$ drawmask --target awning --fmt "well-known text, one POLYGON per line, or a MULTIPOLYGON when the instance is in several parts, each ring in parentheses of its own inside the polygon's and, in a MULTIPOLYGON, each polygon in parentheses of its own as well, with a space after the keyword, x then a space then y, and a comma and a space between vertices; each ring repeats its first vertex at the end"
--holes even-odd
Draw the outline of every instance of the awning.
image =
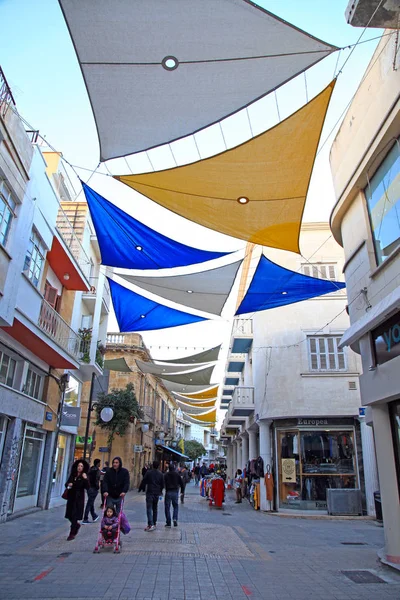
POLYGON ((190 460, 191 459, 187 456, 172 448, 161 444, 157 444, 157 446, 162 448, 167 451, 177 455, 188 460, 190 460))
POLYGON ((189 398, 194 400, 199 399, 208 399, 212 398, 218 394, 218 387, 220 386, 214 386, 207 389, 203 389, 202 391, 194 390, 189 390, 184 394, 180 394, 184 397, 189 398))
POLYGON ((113 305, 120 332, 131 332, 155 330, 190 324, 206 320, 205 318, 171 308, 144 297, 128 289, 109 278, 108 277, 113 305))
POLYGON ((216 421, 216 409, 203 414, 194 416, 187 413, 183 412, 185 419, 187 419, 191 422, 203 426, 207 427, 213 425, 216 421))
POLYGON ((267 94, 331 53, 336 48, 298 29, 248 0, 206 0, 187 2, 180 0, 117 0, 59 0, 77 56, 89 96, 99 136, 101 160, 124 156, 175 140, 217 122, 267 94))
POLYGON ((157 365, 151 362, 147 362, 136 359, 136 363, 139 369, 144 373, 154 374, 155 375, 162 376, 170 374, 186 373, 193 372, 193 369, 197 368, 201 366, 210 366, 210 363, 205 363, 205 365, 175 365, 171 364, 167 365, 157 365))
POLYGON ((148 227, 117 207, 85 184, 81 182, 90 211, 99 244, 102 264, 108 266, 132 269, 160 269, 191 265, 219 258, 230 253, 202 250, 182 244, 148 227))
POLYGON ((213 371, 214 371, 215 365, 205 367, 195 371, 187 372, 175 375, 162 376, 162 379, 169 382, 188 385, 208 385, 210 384, 213 371))
POLYGON ((247 292, 238 309, 236 315, 255 312, 291 304, 337 291, 344 288, 346 283, 311 277, 285 268, 271 261, 262 255, 259 262, 247 292))
POLYGON ((217 398, 217 397, 210 399, 212 400, 190 401, 188 399, 178 394, 174 393, 174 396, 178 404, 180 403, 185 405, 186 406, 196 407, 201 408, 209 408, 214 406, 216 402, 217 398))
POLYGON ((230 293, 242 260, 209 270, 184 275, 166 276, 160 276, 156 275, 149 277, 118 273, 120 277, 135 285, 163 298, 188 307, 209 313, 220 315, 230 293))
POLYGON ((211 362, 215 361, 218 359, 220 348, 221 350, 221 343, 220 345, 196 354, 181 358, 177 359, 153 359, 158 363, 167 363, 186 364, 186 365, 191 363, 196 364, 211 362))
POLYGON ((157 172, 117 176, 118 180, 159 204, 183 217, 216 231, 257 244, 299 252, 299 233, 306 197, 324 120, 334 86, 333 81, 326 89, 295 113, 271 129, 230 150, 197 162, 157 172))
POLYGON ((205 410, 211 409, 215 407, 216 402, 214 400, 211 404, 206 402, 206 406, 202 405, 199 406, 187 404, 178 400, 177 399, 177 404, 180 409, 185 413, 195 416, 199 414, 202 414, 205 410))
POLYGON ((117 358, 115 359, 105 359, 104 362, 104 366, 103 364, 105 370, 121 372, 132 372, 132 370, 126 362, 125 358, 117 358))

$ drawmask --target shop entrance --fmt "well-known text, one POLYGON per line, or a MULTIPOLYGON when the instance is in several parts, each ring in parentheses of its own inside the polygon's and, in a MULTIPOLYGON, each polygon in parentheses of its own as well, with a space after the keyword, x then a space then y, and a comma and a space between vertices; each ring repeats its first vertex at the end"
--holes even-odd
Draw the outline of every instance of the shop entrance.
POLYGON ((55 468, 53 474, 51 499, 60 497, 65 488, 64 488, 67 477, 67 462, 66 458, 68 454, 69 438, 66 434, 60 433, 58 437, 55 464, 55 468))
POLYGON ((21 460, 18 478, 17 491, 14 508, 16 511, 37 506, 38 495, 43 458, 45 434, 33 428, 27 426, 25 430, 21 460))
POLYGON ((330 488, 358 488, 358 479, 354 428, 350 429, 315 429, 311 430, 293 429, 277 430, 277 449, 279 488, 279 504, 280 508, 303 510, 327 510, 326 490, 330 488))

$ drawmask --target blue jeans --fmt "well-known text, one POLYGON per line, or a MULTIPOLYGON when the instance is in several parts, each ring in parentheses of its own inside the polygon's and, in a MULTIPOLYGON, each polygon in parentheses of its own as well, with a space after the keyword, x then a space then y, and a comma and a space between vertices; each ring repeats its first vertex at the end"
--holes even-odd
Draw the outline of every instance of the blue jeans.
POLYGON ((148 526, 156 525, 157 521, 158 512, 158 508, 159 494, 146 494, 146 506, 147 514, 148 526))
POLYGON ((179 496, 179 490, 170 490, 165 492, 165 512, 166 522, 169 526, 171 523, 171 516, 170 512, 171 504, 172 502, 173 510, 173 520, 176 521, 178 520, 178 514, 179 506, 178 502, 179 496))
POLYGON ((114 498, 110 497, 112 496, 107 496, 106 506, 110 508, 110 506, 114 508, 116 512, 116 516, 117 514, 118 516, 121 509, 122 497, 114 498))

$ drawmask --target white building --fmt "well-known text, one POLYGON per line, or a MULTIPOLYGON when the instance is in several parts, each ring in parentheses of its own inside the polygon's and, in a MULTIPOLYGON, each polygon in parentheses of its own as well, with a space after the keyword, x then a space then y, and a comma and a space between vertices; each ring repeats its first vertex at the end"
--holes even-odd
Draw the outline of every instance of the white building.
MULTIPOLYGON (((263 458, 264 470, 270 469, 274 476, 276 509, 327 510, 327 488, 360 488, 363 496, 363 509, 372 515, 374 509, 373 494, 376 479, 373 457, 364 465, 361 450, 364 438, 370 442, 371 432, 359 417, 360 397, 359 386, 360 360, 353 351, 339 349, 340 339, 348 325, 346 291, 338 291, 318 298, 256 313, 250 317, 235 319, 222 398, 222 407, 229 406, 220 435, 228 440, 228 475, 233 476, 236 469, 250 467, 249 462, 259 457, 263 458), (286 475, 288 467, 294 469, 291 476, 286 475)), ((271 260, 289 269, 322 278, 342 280, 343 252, 331 237, 328 223, 311 223, 302 225, 301 246, 303 256, 312 257, 310 262, 295 254, 269 249, 265 252, 271 260)), ((257 247, 249 268, 251 276, 260 253, 257 247)), ((261 492, 262 508, 272 508, 264 499, 266 494, 261 492)))

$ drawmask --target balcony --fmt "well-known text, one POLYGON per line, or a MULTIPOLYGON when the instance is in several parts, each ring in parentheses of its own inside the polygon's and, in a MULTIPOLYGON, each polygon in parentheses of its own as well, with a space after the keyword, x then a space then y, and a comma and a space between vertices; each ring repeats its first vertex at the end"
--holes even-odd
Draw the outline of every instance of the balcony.
MULTIPOLYGON (((98 293, 98 289, 99 277, 89 277, 90 290, 84 292, 82 298, 91 314, 94 314, 95 306, 97 298, 98 293)), ((102 296, 101 315, 105 315, 109 314, 110 310, 110 306, 111 300, 109 284, 106 278, 105 279, 102 296)))
POLYGON ((145 350, 145 346, 142 339, 140 335, 136 333, 127 333, 113 332, 107 334, 106 342, 108 346, 115 346, 128 347, 134 349, 136 348, 141 350, 145 350))
POLYGON ((42 331, 67 353, 78 361, 82 355, 82 339, 54 309, 47 301, 43 299, 42 302, 38 322, 38 328, 42 331))
POLYGON ((10 105, 15 106, 15 102, 12 93, 5 76, 3 71, 0 66, 0 115, 3 119, 7 112, 10 105))
POLYGON ((141 408, 143 412, 143 417, 140 422, 146 423, 150 423, 154 424, 155 422, 155 410, 153 406, 147 405, 142 405, 141 408))
POLYGON ((253 323, 252 319, 235 319, 233 324, 232 335, 232 345, 231 354, 248 354, 252 346, 253 340, 253 323))
MULTIPOLYGON (((74 289, 83 291, 87 291, 89 286, 88 282, 90 274, 91 262, 89 257, 83 247, 67 215, 61 206, 60 207, 57 215, 56 228, 61 240, 56 237, 53 239, 58 241, 61 249, 56 245, 54 249, 57 254, 58 261, 53 261, 56 267, 64 269, 71 268, 71 263, 78 266, 78 273, 66 271, 70 276, 68 280, 64 284, 67 289, 74 289), (84 280, 80 287, 68 288, 68 281, 79 278, 84 280), (66 256, 62 256, 61 251, 63 249, 66 256), (60 259, 63 259, 62 264, 58 266, 60 259), (71 254, 73 258, 72 262, 70 258, 71 254)), ((56 270, 56 274, 62 282, 64 278, 59 276, 56 270)), ((52 246, 51 252, 54 250, 52 246)))
POLYGON ((240 373, 243 371, 245 364, 245 359, 244 357, 232 358, 232 357, 228 359, 227 373, 228 371, 229 375, 231 373, 240 373))
POLYGON ((233 417, 247 417, 251 415, 254 411, 254 387, 236 387, 233 393, 231 407, 231 413, 233 417))

